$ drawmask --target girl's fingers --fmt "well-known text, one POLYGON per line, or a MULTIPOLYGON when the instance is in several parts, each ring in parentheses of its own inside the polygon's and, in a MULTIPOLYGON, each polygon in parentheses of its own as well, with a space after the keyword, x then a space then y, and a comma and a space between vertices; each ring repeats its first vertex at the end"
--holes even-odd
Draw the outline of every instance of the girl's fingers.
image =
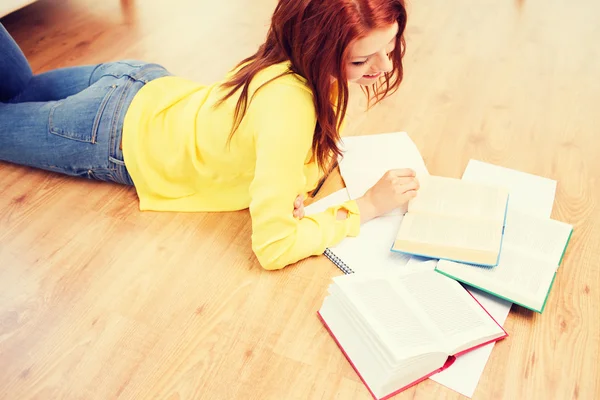
POLYGON ((397 169, 391 170, 391 172, 394 176, 399 177, 415 177, 416 175, 415 171, 409 168, 405 168, 401 169, 397 169))
POLYGON ((393 182, 396 185, 401 185, 408 184, 412 182, 418 182, 418 180, 414 177, 400 177, 394 179, 393 182))

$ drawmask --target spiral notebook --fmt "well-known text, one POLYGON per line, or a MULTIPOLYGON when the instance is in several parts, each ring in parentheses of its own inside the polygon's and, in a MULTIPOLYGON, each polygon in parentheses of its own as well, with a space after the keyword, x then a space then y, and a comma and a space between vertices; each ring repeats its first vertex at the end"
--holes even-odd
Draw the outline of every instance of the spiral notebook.
POLYGON ((354 270, 347 265, 342 259, 335 255, 335 253, 328 248, 323 253, 325 257, 326 257, 335 265, 345 274, 350 274, 354 273, 354 270))

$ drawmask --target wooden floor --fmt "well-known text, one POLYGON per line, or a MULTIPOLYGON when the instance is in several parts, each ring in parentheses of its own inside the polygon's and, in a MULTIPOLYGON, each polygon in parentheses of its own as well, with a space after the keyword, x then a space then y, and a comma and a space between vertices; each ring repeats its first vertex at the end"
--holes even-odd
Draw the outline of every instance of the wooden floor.
MULTIPOLYGON (((279 272, 262 271, 251 251, 248 211, 214 214, 140 213, 134 189, 68 178, 0 162, 0 398, 5 400, 46 399, 370 399, 369 394, 315 316, 331 278, 341 273, 323 257, 316 257, 279 272)), ((405 79, 399 93, 368 113, 359 112, 360 99, 353 98, 350 134, 407 130, 419 146, 431 173, 459 177, 471 157, 559 180, 553 217, 574 224, 575 232, 543 316, 514 306, 505 326, 511 337, 496 345, 474 397, 479 399, 600 399, 600 29, 598 0, 421 0, 410 2, 405 79)), ((162 63, 173 72, 203 82, 215 81, 240 59, 254 51, 264 37, 275 0, 194 0, 150 1, 42 0, 1 20, 23 48, 36 72, 66 66, 132 58, 162 63)), ((399 399, 457 399, 462 397, 430 380, 397 395, 399 399)), ((343 181, 336 175, 327 182, 323 195, 341 187, 343 181)))

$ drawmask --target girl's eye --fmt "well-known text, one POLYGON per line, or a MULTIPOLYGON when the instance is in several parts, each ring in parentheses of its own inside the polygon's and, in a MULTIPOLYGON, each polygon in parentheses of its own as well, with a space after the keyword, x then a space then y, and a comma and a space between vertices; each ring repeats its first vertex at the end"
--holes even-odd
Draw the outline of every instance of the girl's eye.
POLYGON ((351 63, 354 64, 352 65, 359 66, 363 65, 367 62, 365 61, 356 61, 351 63))

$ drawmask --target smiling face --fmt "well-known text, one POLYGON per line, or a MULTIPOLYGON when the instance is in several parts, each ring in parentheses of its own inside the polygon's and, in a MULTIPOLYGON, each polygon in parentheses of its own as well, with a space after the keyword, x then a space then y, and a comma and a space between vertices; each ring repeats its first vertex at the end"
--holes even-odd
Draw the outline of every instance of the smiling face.
POLYGON ((394 23, 388 27, 373 30, 363 37, 351 43, 349 47, 349 54, 347 64, 347 75, 348 81, 367 86, 373 85, 384 73, 392 71, 393 66, 389 56, 395 49, 396 39, 398 32, 398 24, 394 23))

